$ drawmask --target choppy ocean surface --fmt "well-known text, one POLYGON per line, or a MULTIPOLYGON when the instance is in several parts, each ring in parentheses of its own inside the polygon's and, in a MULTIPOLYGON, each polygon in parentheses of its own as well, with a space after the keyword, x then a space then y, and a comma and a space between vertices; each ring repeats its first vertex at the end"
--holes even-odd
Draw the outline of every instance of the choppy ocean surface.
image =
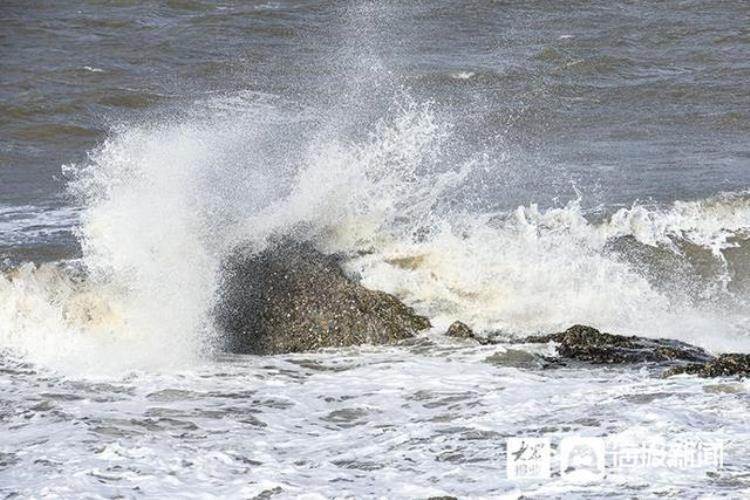
POLYGON ((747 497, 750 493, 750 383, 736 379, 658 378, 646 368, 569 366, 543 371, 528 354, 551 346, 471 346, 440 335, 457 318, 481 332, 527 335, 585 323, 610 332, 680 339, 716 352, 750 352, 750 8, 744 1, 606 2, 204 2, 199 0, 90 2, 3 2, 0 9, 0 494, 8 498, 169 498, 492 497, 747 497), (391 292, 433 321, 434 329, 407 344, 266 357, 224 355, 211 320, 222 258, 237 245, 278 233, 312 240, 321 250, 348 255, 343 267, 366 286, 391 292), (581 481, 560 471, 561 443, 564 437, 593 437, 628 443, 691 440, 723 444, 722 466, 611 463, 604 477, 581 481), (549 437, 553 449, 550 479, 514 479, 507 470, 506 439, 549 437))

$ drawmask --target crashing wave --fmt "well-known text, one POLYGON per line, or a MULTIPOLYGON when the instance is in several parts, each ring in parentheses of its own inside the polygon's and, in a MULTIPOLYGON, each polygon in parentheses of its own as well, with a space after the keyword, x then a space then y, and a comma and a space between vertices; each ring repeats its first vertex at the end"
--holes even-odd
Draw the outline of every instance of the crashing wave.
POLYGON ((558 329, 576 321, 615 331, 678 338, 716 350, 747 349, 744 283, 748 276, 747 233, 750 223, 750 194, 729 192, 706 200, 679 201, 668 207, 638 205, 618 210, 603 219, 585 211, 580 196, 564 205, 544 208, 531 204, 501 212, 464 209, 456 195, 488 167, 477 163, 477 155, 457 156, 451 148, 451 127, 427 104, 399 101, 366 132, 346 133, 346 127, 318 127, 326 121, 310 111, 269 97, 245 94, 199 104, 184 116, 120 128, 82 165, 68 167, 72 190, 84 204, 79 228, 86 282, 73 284, 63 267, 25 265, 0 279, 0 346, 16 350, 37 361, 129 367, 192 359, 210 344, 212 330, 208 316, 216 294, 217 274, 222 258, 238 244, 252 240, 260 245, 268 235, 289 234, 312 241, 323 250, 347 255, 346 270, 360 276, 366 286, 396 294, 442 328, 458 316, 479 329, 525 334, 558 329))

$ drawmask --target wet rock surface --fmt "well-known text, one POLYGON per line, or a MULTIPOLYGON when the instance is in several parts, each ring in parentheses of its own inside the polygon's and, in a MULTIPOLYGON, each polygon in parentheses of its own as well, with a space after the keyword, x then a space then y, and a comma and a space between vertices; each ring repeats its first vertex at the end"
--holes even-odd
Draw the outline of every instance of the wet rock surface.
POLYGON ((692 362, 705 363, 712 360, 712 356, 701 348, 679 341, 668 339, 655 339, 633 336, 626 336, 603 333, 594 328, 581 325, 574 325, 563 332, 546 335, 525 337, 519 341, 525 343, 544 343, 552 341, 558 343, 557 350, 560 357, 597 364, 615 364, 649 362, 665 363, 672 362, 692 362))
POLYGON ((258 253, 239 250, 224 264, 220 301, 215 309, 216 324, 225 334, 225 347, 234 353, 273 354, 305 351, 328 347, 339 347, 363 344, 385 344, 412 337, 416 332, 430 327, 430 322, 388 293, 366 289, 346 276, 335 258, 323 254, 307 243, 283 240, 258 253))
POLYGON ((454 321, 449 327, 445 334, 446 336, 454 338, 470 340, 474 341, 482 345, 488 345, 500 343, 500 342, 492 338, 482 336, 475 334, 473 330, 466 324, 460 321, 454 321))
MULTIPOLYGON (((345 275, 335 257, 323 254, 307 243, 282 239, 257 254, 240 249, 225 263, 221 296, 215 311, 216 323, 225 334, 225 349, 236 353, 273 354, 314 350, 318 348, 391 343, 411 338, 420 331, 430 327, 430 322, 390 294, 366 289, 345 275)), ((585 325, 574 325, 563 332, 525 337, 512 343, 556 343, 557 358, 509 349, 486 358, 488 363, 534 368, 564 367, 566 359, 594 364, 619 364, 652 363, 669 366, 663 375, 691 374, 706 377, 750 375, 750 354, 725 354, 715 357, 698 347, 676 340, 609 334, 585 325)), ((467 324, 455 320, 444 334, 449 337, 467 340, 483 345, 504 343, 496 338, 477 335, 467 324)))
POLYGON ((475 335, 471 328, 463 322, 459 321, 454 321, 449 327, 445 335, 450 337, 466 339, 474 339, 475 335))
POLYGON ((704 363, 693 363, 685 365, 673 367, 664 372, 664 377, 680 374, 690 374, 705 377, 738 376, 746 377, 750 375, 750 354, 730 353, 720 355, 716 358, 704 363))

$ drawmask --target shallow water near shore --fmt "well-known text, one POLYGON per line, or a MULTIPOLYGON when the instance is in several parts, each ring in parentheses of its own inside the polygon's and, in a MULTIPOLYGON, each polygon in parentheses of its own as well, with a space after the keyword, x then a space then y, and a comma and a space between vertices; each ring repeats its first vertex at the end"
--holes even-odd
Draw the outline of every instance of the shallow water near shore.
POLYGON ((4 494, 66 496, 82 490, 101 496, 253 497, 263 494, 284 499, 305 495, 309 498, 381 496, 413 499, 446 494, 469 497, 582 495, 587 496, 687 496, 721 490, 734 497, 747 492, 748 432, 745 422, 749 388, 747 382, 707 380, 685 377, 655 380, 639 369, 597 368, 545 370, 521 368, 483 361, 502 346, 468 348, 437 339, 433 345, 373 348, 261 358, 249 356, 227 357, 171 373, 134 372, 125 377, 102 380, 59 376, 5 359, 3 423, 9 431, 2 456, 5 469, 13 471, 13 481, 3 483, 4 494), (506 471, 505 440, 511 436, 550 437, 555 448, 565 436, 606 436, 636 443, 644 439, 698 439, 724 442, 724 467, 672 468, 653 466, 608 468, 606 478, 582 485, 553 472, 551 480, 509 480, 506 471))
POLYGON ((392 497, 677 497, 750 495, 747 381, 737 379, 661 378, 655 366, 598 367, 575 364, 543 368, 531 353, 553 354, 552 346, 477 346, 442 336, 451 321, 462 320, 481 333, 507 337, 556 332, 580 322, 614 333, 678 339, 714 352, 750 352, 750 179, 747 6, 743 2, 658 4, 533 2, 410 4, 391 2, 79 2, 5 2, 1 8, 0 150, 0 494, 12 497, 182 497, 193 498, 392 497), (321 251, 338 255, 346 273, 369 288, 390 292, 433 322, 434 329, 404 344, 266 357, 227 355, 212 317, 225 257, 239 245, 257 245, 281 234, 310 242, 321 251), (724 445, 722 465, 608 464, 604 476, 582 482, 560 471, 565 437, 593 437, 628 443, 693 440, 724 445), (550 438, 552 458, 550 479, 512 478, 507 470, 507 438, 550 438))

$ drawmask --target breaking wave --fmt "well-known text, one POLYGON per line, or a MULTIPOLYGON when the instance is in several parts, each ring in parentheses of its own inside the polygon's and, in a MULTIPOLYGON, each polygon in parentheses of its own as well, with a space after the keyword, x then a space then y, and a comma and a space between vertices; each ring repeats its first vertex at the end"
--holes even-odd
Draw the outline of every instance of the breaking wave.
POLYGON ((195 103, 182 112, 153 117, 149 122, 116 128, 85 164, 66 166, 71 191, 84 205, 78 229, 83 258, 72 262, 19 266, 0 276, 0 346, 29 360, 57 367, 91 370, 182 366, 210 351, 214 335, 209 314, 216 292, 217 274, 223 256, 237 245, 250 240, 261 246, 268 236, 282 233, 313 241, 323 250, 346 255, 345 268, 369 287, 391 291, 433 319, 437 329, 458 318, 481 330, 520 334, 558 329, 576 322, 624 333, 680 338, 718 351, 749 348, 746 301, 750 274, 748 231, 750 227, 750 194, 726 193, 704 200, 676 202, 669 206, 636 205, 619 208, 584 208, 584 198, 571 190, 569 202, 542 206, 532 203, 509 210, 483 210, 473 197, 472 186, 499 181, 512 190, 513 176, 498 181, 497 172, 508 170, 505 157, 462 148, 451 121, 433 104, 415 102, 401 91, 380 116, 348 121, 268 95, 247 93, 195 103))

